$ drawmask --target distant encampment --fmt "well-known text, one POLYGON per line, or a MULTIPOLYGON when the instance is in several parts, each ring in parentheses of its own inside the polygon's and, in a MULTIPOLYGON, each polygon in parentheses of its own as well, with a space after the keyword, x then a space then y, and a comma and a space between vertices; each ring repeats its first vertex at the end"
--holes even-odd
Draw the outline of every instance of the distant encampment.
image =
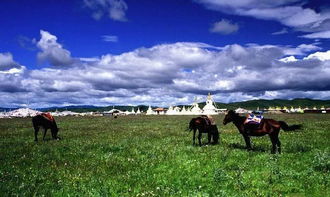
POLYGON ((100 107, 88 105, 89 106, 71 106, 34 109, 26 108, 15 108, 12 110, 8 108, 0 108, 0 118, 27 117, 32 117, 43 112, 49 112, 54 116, 113 116, 136 115, 213 115, 225 113, 228 108, 234 110, 238 113, 249 113, 253 111, 261 111, 265 113, 281 114, 282 113, 330 113, 330 100, 295 99, 291 100, 254 100, 242 102, 230 103, 226 104, 220 103, 214 101, 210 93, 207 97, 205 102, 198 103, 195 98, 195 102, 190 105, 182 105, 174 106, 170 105, 167 107, 155 107, 142 105, 136 106, 114 106, 100 107))

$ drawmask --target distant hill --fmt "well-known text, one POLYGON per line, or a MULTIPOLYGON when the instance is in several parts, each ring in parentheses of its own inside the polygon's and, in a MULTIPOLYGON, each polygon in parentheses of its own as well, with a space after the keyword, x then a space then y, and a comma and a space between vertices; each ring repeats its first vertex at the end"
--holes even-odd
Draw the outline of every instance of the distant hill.
MULTIPOLYGON (((241 102, 227 103, 229 104, 216 102, 217 108, 234 109, 241 107, 247 109, 258 109, 256 108, 262 109, 272 107, 285 107, 283 106, 289 107, 293 106, 294 107, 300 107, 304 108, 306 107, 311 108, 315 107, 319 108, 323 107, 330 108, 330 100, 315 100, 311 99, 297 98, 298 99, 288 100, 277 99, 271 100, 262 100, 264 99, 257 100, 253 100, 241 102)), ((81 106, 70 106, 60 107, 40 108, 36 110, 43 111, 63 111, 67 110, 77 112, 95 112, 100 111, 98 112, 108 111, 114 108, 124 111, 132 111, 132 106, 107 106, 105 107, 89 105, 85 105, 81 106)), ((137 106, 133 106, 136 112, 138 106, 141 111, 147 112, 148 106, 142 105, 137 106)), ((16 108, 0 108, 0 111, 8 111, 18 109, 16 108)), ((203 102, 198 104, 201 108, 206 104, 203 102)), ((151 107, 155 108, 158 106, 153 106, 151 107)), ((179 105, 180 108, 184 105, 179 105)), ((190 106, 189 104, 184 106, 190 106)))
MULTIPOLYGON (((85 112, 99 112, 108 111, 114 108, 117 109, 124 111, 131 111, 133 107, 133 106, 106 106, 104 107, 102 106, 85 105, 81 106, 70 106, 58 107, 44 108, 40 108, 36 110, 43 111, 65 111, 67 110, 75 112, 80 112, 78 113, 85 112)), ((149 106, 140 105, 139 106, 134 106, 134 110, 136 111, 137 109, 137 107, 141 110, 139 111, 147 111, 148 107, 149 106)))
POLYGON ((18 109, 19 108, 4 108, 0 107, 0 112, 4 112, 5 111, 6 112, 18 109))
POLYGON ((238 102, 226 104, 222 103, 216 103, 218 108, 220 108, 235 109, 239 107, 249 109, 257 109, 258 107, 261 109, 272 107, 285 107, 283 106, 290 107, 300 107, 304 108, 306 107, 310 108, 317 107, 317 108, 326 107, 326 108, 330 107, 330 100, 319 100, 307 99, 297 98, 299 99, 287 100, 278 99, 270 100, 253 100, 242 102, 238 102))

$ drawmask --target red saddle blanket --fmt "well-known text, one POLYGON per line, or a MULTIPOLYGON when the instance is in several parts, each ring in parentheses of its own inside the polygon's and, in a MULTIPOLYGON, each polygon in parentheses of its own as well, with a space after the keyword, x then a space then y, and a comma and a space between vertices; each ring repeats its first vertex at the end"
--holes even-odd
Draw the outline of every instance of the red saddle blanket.
POLYGON ((42 113, 41 115, 45 118, 53 122, 54 121, 54 117, 49 113, 42 113))

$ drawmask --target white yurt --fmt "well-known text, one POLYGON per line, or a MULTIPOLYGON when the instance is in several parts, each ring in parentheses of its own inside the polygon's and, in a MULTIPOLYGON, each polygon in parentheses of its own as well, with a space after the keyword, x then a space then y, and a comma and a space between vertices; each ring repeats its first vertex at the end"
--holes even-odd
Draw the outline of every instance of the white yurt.
POLYGON ((156 112, 152 110, 151 106, 149 104, 149 107, 146 113, 146 115, 156 115, 156 112))
POLYGON ((136 114, 137 115, 141 114, 141 112, 139 108, 138 107, 136 114))

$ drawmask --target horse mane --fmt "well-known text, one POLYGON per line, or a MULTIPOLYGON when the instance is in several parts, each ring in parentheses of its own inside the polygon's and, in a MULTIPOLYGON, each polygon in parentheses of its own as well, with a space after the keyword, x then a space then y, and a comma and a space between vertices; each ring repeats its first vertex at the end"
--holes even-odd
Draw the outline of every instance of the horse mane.
POLYGON ((233 117, 233 120, 241 120, 242 121, 246 119, 246 117, 244 116, 242 116, 234 111, 235 110, 229 110, 228 113, 229 114, 233 117))

